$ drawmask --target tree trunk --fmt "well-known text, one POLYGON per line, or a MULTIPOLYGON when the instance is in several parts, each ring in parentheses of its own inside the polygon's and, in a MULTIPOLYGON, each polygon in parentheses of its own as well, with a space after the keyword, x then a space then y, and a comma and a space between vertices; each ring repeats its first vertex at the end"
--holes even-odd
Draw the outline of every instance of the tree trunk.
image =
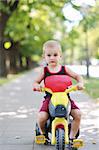
POLYGON ((4 50, 0 49, 0 77, 6 77, 7 75, 6 65, 5 60, 5 54, 4 50))
POLYGON ((13 45, 9 51, 8 54, 10 64, 9 67, 9 73, 12 74, 16 74, 18 70, 18 64, 17 66, 18 58, 18 49, 17 51, 18 47, 18 43, 14 43, 11 45, 13 45))
POLYGON ((16 74, 17 73, 16 60, 16 56, 14 52, 11 52, 10 57, 10 66, 9 73, 12 74, 16 74))
POLYGON ((29 67, 29 57, 26 57, 26 68, 28 71, 29 67))
POLYGON ((13 11, 17 8, 19 1, 20 0, 15 0, 12 6, 12 2, 10 0, 9 2, 6 0, 5 0, 1 2, 4 4, 4 7, 9 7, 10 9, 10 13, 8 13, 8 14, 2 11, 0 11, 0 77, 7 76, 6 63, 6 52, 3 47, 4 37, 4 32, 6 25, 7 22, 13 11))
POLYGON ((3 47, 4 35, 4 31, 6 24, 6 23, 8 19, 8 15, 4 14, 6 13, 0 12, 0 77, 6 77, 7 75, 6 64, 5 60, 6 62, 6 57, 5 53, 6 53, 3 47))
POLYGON ((22 56, 19 52, 18 60, 19 64, 18 62, 19 66, 19 71, 22 71, 24 67, 23 66, 22 56))

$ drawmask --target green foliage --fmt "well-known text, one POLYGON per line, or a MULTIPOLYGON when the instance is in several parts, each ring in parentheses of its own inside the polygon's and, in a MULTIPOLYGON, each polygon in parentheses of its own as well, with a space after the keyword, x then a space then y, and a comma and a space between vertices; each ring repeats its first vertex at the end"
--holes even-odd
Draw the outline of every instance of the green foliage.
MULTIPOLYGON (((99 99, 99 79, 97 78, 92 78, 88 79, 84 77, 84 81, 85 85, 84 83, 85 88, 85 92, 87 92, 91 97, 95 99, 99 99)), ((74 85, 78 83, 73 79, 73 83, 74 85)))
POLYGON ((13 14, 10 18, 7 24, 7 27, 5 31, 5 35, 9 35, 15 42, 20 42, 21 53, 25 56, 30 56, 34 54, 36 54, 41 55, 42 51, 41 52, 42 44, 47 40, 53 38, 53 36, 55 32, 55 28, 60 28, 59 20, 60 20, 58 15, 57 17, 57 13, 61 12, 58 9, 62 7, 63 3, 64 2, 58 2, 57 5, 56 10, 54 7, 55 4, 51 1, 50 2, 50 6, 52 2, 53 3, 52 7, 48 6, 48 2, 42 1, 39 4, 36 0, 34 3, 27 3, 23 3, 26 1, 20 1, 19 7, 18 8, 13 14), (40 4, 44 2, 46 2, 42 5, 40 4), (57 11, 54 11, 55 10, 57 11))
POLYGON ((4 3, 0 0, 0 12, 3 12, 9 14, 10 12, 10 11, 9 7, 4 5, 4 3))
MULTIPOLYGON (((82 27, 73 28, 71 32, 67 34, 66 27, 64 24, 64 18, 65 20, 67 19, 63 17, 62 10, 62 9, 65 4, 65 3, 70 2, 69 0, 63 1, 65 0, 54 0, 56 1, 50 0, 49 1, 43 0, 39 0, 41 1, 35 0, 20 0, 17 8, 8 20, 5 31, 5 36, 8 37, 12 38, 14 42, 18 42, 20 46, 20 52, 25 56, 29 56, 36 55, 40 56, 42 53, 42 45, 46 40, 51 39, 59 39, 62 45, 63 49, 63 51, 70 51, 72 54, 74 48, 74 53, 78 54, 77 59, 79 59, 85 57, 81 52, 81 48, 82 50, 84 46, 84 40, 80 41, 79 39, 84 39, 83 36, 84 35, 83 30, 78 30, 82 27), (60 33, 60 37, 56 36, 60 33)), ((90 31, 98 26, 99 20, 98 5, 93 8, 90 9, 83 20, 80 25, 82 26, 86 29, 88 25, 88 31, 90 31)), ((11 13, 10 8, 16 0, 9 0, 9 5, 4 5, 0 0, 0 9, 8 13, 11 13)), ((97 36, 94 42, 91 41, 91 47, 95 48, 95 50, 94 55, 92 52, 91 54, 97 57, 98 57, 96 50, 98 46, 97 42, 98 37, 97 36)), ((79 7, 72 4, 75 9, 80 10, 80 8, 79 7)), ((75 54, 72 56, 75 57, 75 54)))
POLYGON ((6 13, 6 15, 10 16, 13 10, 14 11, 15 10, 19 2, 19 0, 15 1, 17 0, 0 0, 0 11, 4 13, 6 13))
POLYGON ((91 78, 89 79, 85 79, 85 88, 87 89, 85 89, 88 93, 88 94, 94 98, 99 99, 99 79, 95 78, 97 79, 91 78))

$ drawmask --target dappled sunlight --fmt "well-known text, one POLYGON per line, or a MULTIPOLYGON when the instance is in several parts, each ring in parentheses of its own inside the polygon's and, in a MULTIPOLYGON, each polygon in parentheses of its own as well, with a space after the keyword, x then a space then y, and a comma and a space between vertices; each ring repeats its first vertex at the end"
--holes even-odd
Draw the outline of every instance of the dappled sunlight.
POLYGON ((1 120, 5 118, 5 117, 10 118, 23 118, 23 119, 27 118, 31 115, 33 115, 37 113, 37 109, 35 108, 27 108, 24 106, 20 106, 22 107, 18 107, 20 108, 15 111, 12 111, 0 112, 0 118, 1 120))
POLYGON ((17 112, 22 113, 28 113, 28 110, 23 106, 21 106, 17 111, 17 112))
POLYGON ((89 103, 89 101, 87 102, 81 103, 82 108, 80 109, 83 111, 82 114, 81 129, 81 135, 84 140, 89 143, 91 142, 92 144, 94 140, 95 144, 96 143, 98 142, 99 136, 99 110, 96 106, 95 103, 89 103), (96 137, 98 138, 95 138, 96 137))
POLYGON ((94 116, 95 117, 99 117, 99 109, 94 109, 96 110, 92 110, 90 113, 90 115, 94 116))
POLYGON ((96 120, 96 118, 94 119, 90 118, 92 119, 88 119, 82 120, 82 125, 87 127, 84 127, 84 129, 87 128, 85 129, 90 129, 95 128, 99 129, 99 119, 96 120))
POLYGON ((3 119, 3 117, 8 116, 10 117, 11 115, 11 117, 16 115, 16 112, 1 112, 0 114, 0 118, 3 119))
POLYGON ((99 141, 99 105, 98 101, 97 103, 91 99, 91 97, 85 93, 83 91, 83 93, 79 91, 77 92, 71 94, 71 95, 73 99, 74 100, 78 103, 77 104, 79 107, 82 113, 82 117, 80 131, 80 136, 84 141, 84 142, 92 144, 95 143, 96 145, 99 141))
POLYGON ((23 118, 24 119, 28 117, 26 114, 19 114, 21 115, 17 115, 13 118, 23 118))
POLYGON ((24 113, 22 114, 27 113, 31 115, 34 111, 35 114, 37 111, 37 109, 36 108, 32 108, 26 109, 26 107, 25 106, 21 106, 17 111, 19 113, 24 113))

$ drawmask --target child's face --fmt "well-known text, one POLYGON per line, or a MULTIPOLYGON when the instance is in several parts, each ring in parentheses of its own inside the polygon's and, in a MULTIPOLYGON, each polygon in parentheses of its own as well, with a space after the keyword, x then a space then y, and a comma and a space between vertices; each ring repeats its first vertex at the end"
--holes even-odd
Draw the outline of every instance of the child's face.
POLYGON ((59 50, 55 48, 50 48, 50 47, 46 49, 45 52, 44 56, 47 64, 53 67, 53 66, 57 66, 57 64, 59 64, 61 56, 61 55, 59 50))

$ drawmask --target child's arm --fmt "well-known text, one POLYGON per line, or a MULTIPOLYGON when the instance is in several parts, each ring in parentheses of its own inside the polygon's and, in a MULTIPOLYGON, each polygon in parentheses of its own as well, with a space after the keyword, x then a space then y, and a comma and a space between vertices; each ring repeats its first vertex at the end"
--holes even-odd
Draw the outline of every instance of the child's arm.
POLYGON ((79 83, 77 85, 79 90, 85 89, 84 88, 84 82, 82 76, 81 76, 69 69, 70 68, 65 67, 67 75, 68 75, 77 81, 79 83))
POLYGON ((44 68, 41 68, 40 72, 39 73, 35 79, 33 83, 33 90, 40 91, 42 87, 40 84, 41 82, 44 78, 44 68))

